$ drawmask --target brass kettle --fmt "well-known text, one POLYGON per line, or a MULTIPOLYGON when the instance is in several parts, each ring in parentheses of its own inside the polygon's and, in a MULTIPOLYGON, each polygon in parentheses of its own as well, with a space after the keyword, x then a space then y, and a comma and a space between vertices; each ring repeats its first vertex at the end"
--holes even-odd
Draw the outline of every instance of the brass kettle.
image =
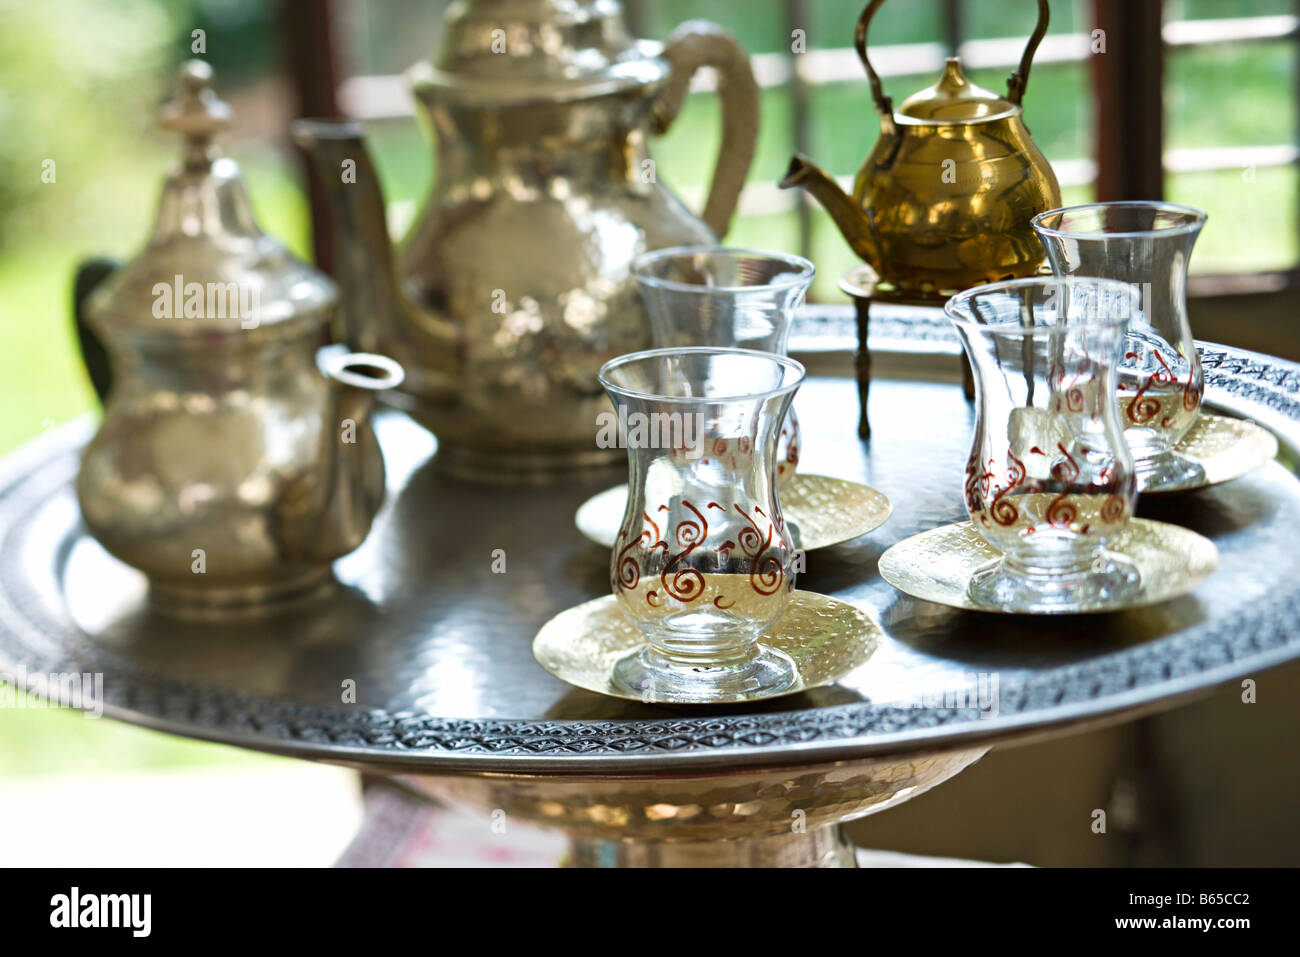
POLYGON ((182 160, 165 182, 152 235, 143 251, 106 277, 84 302, 88 330, 107 350, 112 375, 100 428, 83 453, 76 488, 85 524, 109 553, 147 574, 153 605, 186 616, 258 609, 331 586, 331 562, 361 545, 384 498, 384 463, 369 417, 377 392, 401 383, 402 369, 386 356, 349 354, 343 346, 318 347, 339 298, 334 284, 259 230, 236 163, 220 151, 213 139, 229 122, 230 110, 211 90, 211 69, 200 60, 183 66, 175 98, 163 109, 163 125, 182 135, 182 160))
POLYGON ((629 269, 639 253, 666 246, 715 242, 725 232, 753 156, 757 125, 757 90, 745 51, 717 27, 700 21, 683 24, 663 47, 631 38, 617 3, 606 0, 461 0, 448 8, 438 55, 407 74, 437 147, 435 183, 398 257, 390 251, 383 196, 357 124, 300 121, 294 135, 314 160, 329 193, 347 338, 350 348, 392 354, 407 370, 407 381, 394 399, 438 437, 438 468, 482 481, 531 481, 621 459, 596 444, 598 415, 608 408, 596 372, 610 357, 650 346, 649 323, 629 269), (666 129, 681 107, 693 74, 703 65, 718 68, 723 127, 721 149, 702 220, 695 216, 667 189, 646 148, 651 136, 666 129))
POLYGON ((866 70, 881 123, 881 135, 857 175, 851 198, 831 178, 800 154, 795 156, 780 186, 805 188, 824 206, 855 253, 875 270, 880 280, 906 293, 944 294, 987 282, 1030 275, 1042 264, 1045 254, 1029 222, 1035 214, 1061 206, 1058 180, 1022 121, 1022 104, 1033 55, 1049 26, 1048 0, 1038 0, 1038 21, 1004 97, 967 81, 958 58, 949 58, 941 77, 934 85, 907 98, 896 112, 867 56, 868 24, 884 0, 871 0, 861 12, 854 43, 866 70))

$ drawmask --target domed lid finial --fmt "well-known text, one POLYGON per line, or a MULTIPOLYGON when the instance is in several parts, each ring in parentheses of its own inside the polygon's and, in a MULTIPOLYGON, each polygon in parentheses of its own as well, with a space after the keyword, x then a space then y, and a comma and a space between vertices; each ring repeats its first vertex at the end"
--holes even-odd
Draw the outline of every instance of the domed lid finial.
POLYGON ((293 257, 281 243, 262 232, 256 220, 236 160, 224 156, 212 140, 231 124, 232 109, 214 93, 212 68, 194 59, 181 66, 172 97, 160 108, 160 125, 184 138, 183 163, 165 178, 149 243, 97 288, 87 306, 88 320, 109 331, 143 327, 154 334, 164 330, 178 337, 220 335, 264 336, 268 327, 299 321, 323 326, 338 296, 331 280, 293 257), (172 290, 163 309, 160 286, 172 290), (194 287, 203 291, 197 298, 190 293, 194 287), (256 327, 246 324, 255 317, 256 327))
POLYGON ((191 60, 181 66, 174 95, 164 106, 161 113, 161 125, 165 128, 181 134, 186 140, 185 163, 187 168, 205 167, 221 154, 213 141, 216 135, 231 125, 232 112, 230 106, 217 96, 212 86, 213 71, 205 61, 191 60))

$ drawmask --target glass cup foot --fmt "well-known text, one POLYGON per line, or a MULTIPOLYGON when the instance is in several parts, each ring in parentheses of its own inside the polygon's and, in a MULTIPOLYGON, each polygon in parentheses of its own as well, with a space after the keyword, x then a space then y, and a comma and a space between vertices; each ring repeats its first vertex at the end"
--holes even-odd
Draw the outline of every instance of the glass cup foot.
POLYGON ((1044 613, 1097 610, 1122 603, 1136 596, 1141 587, 1141 573, 1130 560, 1112 553, 1100 552, 1088 566, 1060 573, 1029 573, 1011 566, 1001 557, 973 574, 968 587, 970 598, 976 603, 992 609, 1028 613, 1044 613))
POLYGON ((1171 450, 1153 456, 1140 458, 1135 454, 1135 472, 1139 491, 1155 492, 1194 488, 1205 484, 1205 473, 1202 465, 1171 450))
POLYGON ((624 657, 614 667, 612 680, 620 690, 636 695, 646 702, 687 702, 696 703, 744 701, 767 697, 788 690, 799 678, 793 659, 781 651, 756 643, 753 647, 753 654, 738 661, 725 664, 707 663, 685 663, 667 658, 650 644, 624 657))

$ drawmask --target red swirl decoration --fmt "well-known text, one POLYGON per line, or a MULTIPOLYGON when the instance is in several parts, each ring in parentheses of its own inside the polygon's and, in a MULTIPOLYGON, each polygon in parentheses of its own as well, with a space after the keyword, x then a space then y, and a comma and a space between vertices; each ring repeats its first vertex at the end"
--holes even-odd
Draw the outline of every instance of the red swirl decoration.
POLYGON ((1085 375, 1091 367, 1091 360, 1084 360, 1075 375, 1067 382, 1065 368, 1059 364, 1054 364, 1050 373, 1055 383, 1058 395, 1064 395, 1064 404, 1067 411, 1078 413, 1085 411, 1086 399, 1085 394, 1081 386, 1082 382, 1091 381, 1091 376, 1085 375))
POLYGON ((784 569, 780 558, 774 554, 769 554, 756 562, 751 572, 750 579, 751 586, 757 594, 767 596, 776 593, 780 588, 784 580, 784 569))
POLYGON ((1080 472, 1077 462, 1064 446, 1058 442, 1058 449, 1064 457, 1052 465, 1050 471, 1052 478, 1064 487, 1049 505, 1045 513, 1046 520, 1055 527, 1066 527, 1078 520, 1078 507, 1068 500, 1071 485, 1078 479, 1080 472))
POLYGON ((982 497, 987 495, 994 475, 993 471, 981 471, 978 459, 973 456, 969 462, 966 470, 965 497, 967 508, 972 514, 983 511, 982 497))
POLYGON ((1109 524, 1114 524, 1120 522, 1127 511, 1128 506, 1125 498, 1118 494, 1113 494, 1108 497, 1103 506, 1100 514, 1103 521, 1109 524))
POLYGON ((1184 387, 1182 395, 1182 404, 1185 411, 1194 412, 1201 404, 1203 388, 1194 384, 1195 370, 1194 364, 1189 370, 1188 379, 1184 387))
POLYGON ((684 519, 678 523, 674 533, 676 542, 682 550, 671 557, 661 573, 660 580, 669 596, 679 601, 689 602, 699 597, 705 589, 705 577, 696 569, 689 566, 679 568, 699 544, 707 538, 708 524, 703 514, 690 503, 683 500, 682 504, 694 514, 698 520, 684 519))
POLYGON ((1013 525, 1019 517, 1019 511, 1015 504, 1006 500, 1006 496, 1019 487, 1026 476, 1025 465, 1012 453, 1008 451, 1008 457, 1012 463, 1006 474, 1007 486, 997 489, 989 506, 989 512, 995 522, 1005 527, 1013 525))
MULTIPOLYGON (((1151 387, 1165 387, 1176 383, 1175 376, 1163 357, 1158 351, 1153 354, 1162 367, 1148 378, 1129 403, 1127 409, 1127 415, 1132 424, 1143 425, 1150 423, 1161 410, 1160 402, 1154 397, 1145 395, 1151 387)), ((1138 353, 1126 353, 1126 359, 1139 359, 1138 353)), ((1160 424, 1167 426, 1164 421, 1160 424)))
POLYGON ((747 527, 743 528, 737 537, 738 544, 747 557, 755 558, 765 549, 770 542, 772 531, 769 525, 767 537, 763 536, 756 522, 749 516, 745 514, 739 505, 734 505, 735 509, 747 523, 747 527))
POLYGON ((616 590, 620 588, 631 590, 638 584, 641 576, 641 567, 637 558, 629 553, 635 548, 640 547, 653 548, 659 541, 660 534, 658 526, 647 513, 643 512, 643 522, 650 528, 643 527, 641 532, 633 538, 632 531, 619 530, 618 542, 627 539, 627 544, 617 552, 614 563, 615 571, 613 585, 616 590))
POLYGON ((1063 458, 1052 465, 1050 471, 1052 478, 1058 482, 1067 485, 1073 484, 1078 478, 1081 470, 1077 462, 1061 442, 1058 442, 1057 447, 1063 458))
MULTIPOLYGON (((631 541, 618 552, 615 563, 616 574, 614 583, 615 587, 630 590, 636 587, 639 582, 641 574, 640 564, 636 557, 627 553, 640 544, 640 538, 631 541)), ((624 533, 620 532, 619 538, 621 542, 624 533)))
POLYGON ((681 555, 685 555, 707 537, 708 524, 703 514, 690 503, 683 500, 683 505, 688 509, 698 518, 698 522, 688 519, 684 519, 678 523, 674 533, 678 546, 687 549, 681 555))
POLYGON ((1063 492, 1052 500, 1044 514, 1049 524, 1055 527, 1067 527, 1078 520, 1078 511, 1076 505, 1069 501, 1067 493, 1063 492))
MULTIPOLYGON (((785 577, 783 564, 779 556, 780 545, 770 553, 765 555, 772 543, 774 529, 772 523, 768 521, 765 536, 756 521, 741 509, 739 505, 735 505, 735 509, 748 524, 736 538, 744 554, 753 560, 750 576, 750 583, 755 592, 764 596, 773 595, 781 586, 785 577)), ((754 512, 766 518, 762 510, 755 506, 754 512)))
MULTIPOLYGON (((690 502, 684 500, 680 503, 694 515, 677 522, 672 532, 672 539, 679 550, 675 553, 660 537, 659 527, 646 512, 642 515, 646 527, 633 539, 629 531, 620 531, 618 542, 628 541, 615 554, 613 585, 616 590, 635 588, 642 578, 642 566, 632 551, 637 546, 652 552, 662 547, 669 557, 659 576, 663 590, 649 590, 644 598, 651 607, 662 607, 664 595, 682 603, 689 603, 700 597, 706 591, 706 580, 701 572, 687 564, 689 557, 708 537, 709 525, 705 515, 690 502)), ((759 506, 752 512, 766 520, 766 531, 737 504, 733 507, 746 523, 734 541, 728 540, 718 547, 718 558, 725 563, 737 546, 751 560, 750 583, 757 593, 764 596, 774 594, 786 579, 781 554, 782 542, 773 543, 774 526, 759 506)), ((719 594, 712 601, 721 611, 734 607, 735 601, 719 594)), ((729 514, 725 507, 716 502, 708 502, 705 507, 729 514)), ((657 511, 668 511, 668 506, 663 505, 657 511)))

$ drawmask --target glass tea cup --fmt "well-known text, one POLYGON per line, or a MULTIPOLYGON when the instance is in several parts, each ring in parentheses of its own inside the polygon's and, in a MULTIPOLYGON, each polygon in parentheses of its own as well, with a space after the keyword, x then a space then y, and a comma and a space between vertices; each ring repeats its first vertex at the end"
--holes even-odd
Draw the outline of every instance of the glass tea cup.
POLYGON ((613 680, 622 690, 656 701, 740 700, 789 687, 798 676, 792 659, 757 640, 784 615, 794 584, 794 545, 781 514, 775 483, 775 456, 780 427, 805 371, 790 358, 756 351, 694 347, 653 350, 618 357, 601 367, 599 379, 614 404, 629 460, 629 498, 611 558, 611 586, 626 616, 648 639, 647 645, 617 663, 613 680))
POLYGON ((1117 385, 1126 439, 1135 460, 1140 488, 1173 489, 1197 484, 1204 479, 1203 467, 1175 453, 1175 447, 1192 426, 1199 411, 1203 393, 1203 376, 1189 321, 1186 300, 1187 267, 1194 245, 1207 217, 1200 209, 1161 202, 1134 201, 1088 204, 1043 212, 1031 221, 1044 246, 1054 275, 1107 278, 1140 286, 1143 306, 1129 327, 1117 385))
MULTIPOLYGON (((786 355, 793 316, 802 303, 815 274, 815 266, 803 257, 759 250, 698 245, 665 248, 640 255, 630 267, 649 313, 655 348, 702 346, 747 349, 786 355)), ((777 454, 777 478, 782 484, 794 475, 799 457, 799 424, 792 405, 780 432, 777 454)))
POLYGON ((955 295, 945 307, 974 369, 977 400, 974 439, 965 474, 964 497, 974 529, 1003 556, 977 572, 969 585, 970 598, 984 606, 1019 612, 1064 611, 1135 594, 1141 582, 1134 564, 1105 548, 1131 519, 1137 493, 1133 462, 1125 440, 1116 388, 1127 328, 1139 310, 1139 291, 1131 285, 1105 279, 1036 277, 982 285, 955 295))

